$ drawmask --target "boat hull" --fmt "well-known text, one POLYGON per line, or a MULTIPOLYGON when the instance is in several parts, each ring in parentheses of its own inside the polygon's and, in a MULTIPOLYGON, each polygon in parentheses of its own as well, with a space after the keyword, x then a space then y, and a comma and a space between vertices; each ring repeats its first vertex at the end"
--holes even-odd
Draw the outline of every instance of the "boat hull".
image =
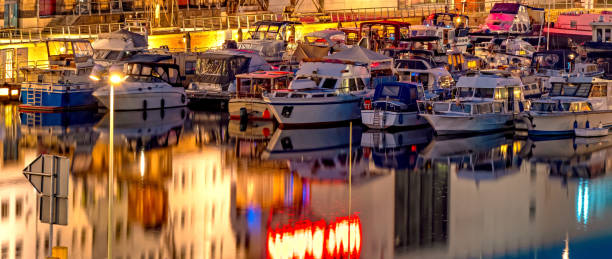
POLYGON ((411 127, 420 126, 428 124, 427 120, 426 120, 419 115, 418 112, 397 112, 378 110, 361 110, 361 118, 363 124, 370 128, 377 129, 397 128, 404 127, 411 127))
POLYGON ((579 112, 573 113, 551 114, 543 114, 525 113, 520 116, 527 128, 529 135, 574 135, 574 128, 587 128, 596 127, 601 123, 603 127, 612 127, 612 110, 606 111, 579 112))
MULTIPOLYGON (((116 89, 114 92, 114 109, 126 111, 137 110, 159 109, 164 108, 181 107, 186 106, 186 96, 183 88, 167 86, 159 86, 148 89, 145 87, 132 87, 121 89, 116 89)), ((94 95, 98 101, 108 108, 110 107, 109 94, 108 86, 94 92, 94 95)))
POLYGON ((493 114, 486 114, 468 117, 464 116, 441 115, 437 114, 421 114, 421 116, 425 118, 434 129, 438 135, 460 134, 471 133, 488 132, 500 130, 509 129, 513 127, 513 114, 503 114, 495 113, 493 114))
POLYGON ((269 104, 272 109, 273 114, 275 118, 279 123, 281 127, 304 126, 321 126, 360 119, 360 104, 361 98, 356 96, 348 95, 338 95, 340 96, 321 98, 296 98, 274 97, 264 97, 264 101, 269 104))
POLYGON ((92 94, 94 92, 94 88, 90 85, 86 84, 70 84, 32 83, 27 82, 21 85, 20 99, 21 99, 20 109, 26 111, 52 111, 75 110, 91 108, 95 108, 98 104, 92 94))
POLYGON ((228 110, 231 119, 241 119, 241 110, 245 108, 249 120, 273 120, 274 118, 271 111, 269 106, 266 102, 259 98, 240 98, 238 99, 231 99, 228 104, 228 110))

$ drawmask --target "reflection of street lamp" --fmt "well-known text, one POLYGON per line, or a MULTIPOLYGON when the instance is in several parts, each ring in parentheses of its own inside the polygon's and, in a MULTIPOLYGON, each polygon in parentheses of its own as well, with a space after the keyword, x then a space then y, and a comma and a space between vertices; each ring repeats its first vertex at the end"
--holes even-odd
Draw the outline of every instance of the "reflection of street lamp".
POLYGON ((111 67, 109 70, 109 81, 110 85, 109 94, 109 161, 108 192, 108 210, 107 241, 107 258, 112 258, 112 244, 113 230, 112 228, 113 224, 112 219, 113 215, 112 211, 114 191, 113 192, 114 166, 114 90, 115 86, 121 83, 125 78, 119 67, 111 67))

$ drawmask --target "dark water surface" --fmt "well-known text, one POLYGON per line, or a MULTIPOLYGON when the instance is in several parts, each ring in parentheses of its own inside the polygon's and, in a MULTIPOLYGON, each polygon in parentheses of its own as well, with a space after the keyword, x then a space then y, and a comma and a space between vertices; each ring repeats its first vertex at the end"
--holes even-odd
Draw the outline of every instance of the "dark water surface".
POLYGON ((457 138, 435 138, 429 128, 389 133, 368 131, 358 126, 303 130, 281 130, 266 122, 255 122, 245 126, 223 114, 176 109, 161 111, 116 113, 113 178, 109 182, 109 122, 105 115, 89 112, 54 114, 19 113, 14 105, 0 105, 0 258, 47 258, 50 244, 58 252, 67 252, 69 258, 107 258, 108 250, 117 259, 206 258, 461 258, 610 258, 612 239, 612 177, 607 172, 612 170, 612 138, 536 140, 518 137, 512 132, 457 138), (58 220, 67 223, 50 225, 41 221, 39 214, 48 210, 21 171, 41 153, 70 157, 69 193, 66 201, 57 201, 58 220))

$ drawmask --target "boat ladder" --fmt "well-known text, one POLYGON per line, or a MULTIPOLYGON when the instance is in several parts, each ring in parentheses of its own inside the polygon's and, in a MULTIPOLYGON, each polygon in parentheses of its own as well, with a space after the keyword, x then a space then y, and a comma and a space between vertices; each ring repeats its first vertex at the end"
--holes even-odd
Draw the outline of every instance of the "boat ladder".
POLYGON ((35 106, 40 106, 42 103, 42 90, 40 89, 33 89, 31 88, 27 90, 27 94, 26 98, 27 98, 26 104, 28 105, 35 106))
POLYGON ((385 123, 384 112, 383 110, 376 110, 374 111, 373 120, 373 125, 378 126, 382 128, 384 123, 385 123))
POLYGON ((26 118, 27 126, 33 127, 31 126, 37 126, 41 124, 41 113, 26 113, 26 118))

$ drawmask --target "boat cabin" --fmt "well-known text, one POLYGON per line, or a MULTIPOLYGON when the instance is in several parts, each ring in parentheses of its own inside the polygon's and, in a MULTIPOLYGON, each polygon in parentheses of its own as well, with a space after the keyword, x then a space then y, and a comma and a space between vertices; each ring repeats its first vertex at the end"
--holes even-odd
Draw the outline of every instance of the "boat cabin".
POLYGON ((594 110, 607 110, 612 109, 612 80, 608 80, 596 77, 580 76, 576 77, 569 77, 565 78, 561 77, 551 77, 551 89, 548 96, 555 99, 574 99, 578 98, 582 100, 588 99, 589 102, 594 110))
POLYGON ((376 51, 391 48, 407 48, 406 40, 410 37, 410 23, 394 21, 374 21, 372 22, 364 22, 360 24, 360 33, 361 39, 358 44, 359 46, 376 51))
MULTIPOLYGON (((45 41, 43 47, 46 55, 42 54, 43 58, 35 60, 26 60, 24 65, 19 65, 21 71, 24 75, 24 82, 52 83, 65 82, 87 82, 89 75, 94 64, 93 57, 93 50, 89 41, 85 40, 69 39, 54 39, 45 41)), ((35 45, 29 52, 41 51, 40 47, 35 45)), ((28 53, 34 56, 41 56, 41 52, 37 53, 28 53)))
POLYGON ((572 51, 566 50, 553 50, 547 51, 535 52, 532 57, 531 64, 532 69, 534 69, 536 73, 551 76, 559 75, 570 72, 576 58, 578 54, 572 51))
POLYGON ((183 87, 179 71, 179 66, 175 64, 145 62, 144 62, 129 62, 124 65, 123 72, 126 77, 125 82, 136 82, 153 83, 164 82, 174 87, 183 87))
POLYGON ((287 42, 294 42, 296 38, 296 27, 303 25, 299 22, 287 21, 259 21, 254 24, 251 31, 248 32, 249 36, 248 39, 257 40, 281 40, 287 42))
POLYGON ((443 89, 450 89, 454 81, 451 75, 444 67, 440 66, 434 61, 430 59, 421 57, 413 57, 408 59, 398 59, 395 63, 395 68, 399 76, 399 81, 406 82, 418 83, 422 84, 425 89, 429 91, 433 91, 443 89))
POLYGON ((421 85, 410 83, 390 82, 377 85, 371 105, 372 109, 400 112, 405 111, 418 111, 417 106, 417 100, 424 100, 424 93, 423 88, 421 85))
POLYGON ((351 62, 345 62, 334 60, 327 60, 325 61, 318 61, 304 62, 301 67, 296 73, 295 79, 290 84, 289 89, 295 90, 308 89, 328 89, 343 93, 366 93, 370 78, 370 72, 368 71, 367 64, 363 64, 351 62))
POLYGON ((258 71, 256 72, 236 75, 236 85, 237 89, 236 92, 238 97, 247 97, 260 96, 264 92, 269 92, 282 89, 287 89, 293 77, 293 73, 282 71, 258 71))

